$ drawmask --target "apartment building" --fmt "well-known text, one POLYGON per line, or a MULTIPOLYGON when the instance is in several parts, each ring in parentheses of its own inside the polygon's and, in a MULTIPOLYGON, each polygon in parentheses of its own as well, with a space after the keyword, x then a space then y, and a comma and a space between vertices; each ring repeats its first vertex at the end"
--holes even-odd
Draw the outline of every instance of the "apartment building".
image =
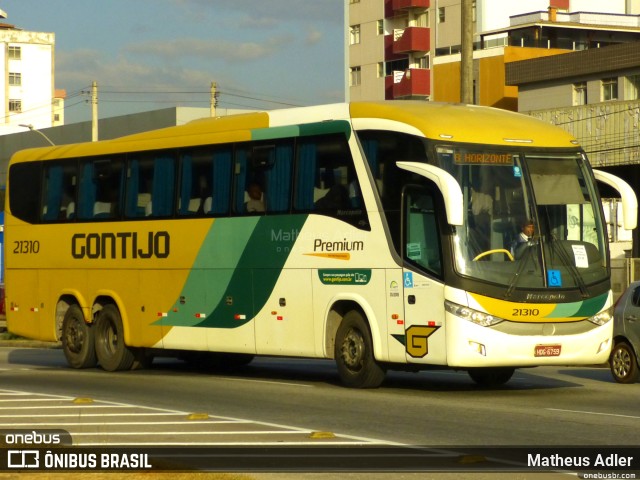
MULTIPOLYGON (((347 0, 348 46, 347 75, 349 100, 418 99, 441 101, 460 101, 461 0, 347 0)), ((472 17, 474 36, 474 103, 517 110, 517 88, 506 85, 504 76, 505 64, 514 61, 558 54, 576 49, 589 48, 593 30, 601 30, 607 34, 615 32, 612 43, 631 41, 639 37, 632 24, 639 22, 640 2, 636 0, 611 0, 607 2, 591 0, 474 0, 472 17)))
MULTIPOLYGON (((0 117, 0 135, 25 130, 19 125, 31 125, 35 128, 46 128, 60 123, 55 121, 54 101, 56 97, 54 83, 54 55, 55 37, 53 33, 25 31, 4 21, 8 16, 0 10, 0 68, 2 72, 0 76, 0 103, 3 107, 3 113, 0 117)), ((60 106, 64 99, 60 98, 58 104, 60 106)))

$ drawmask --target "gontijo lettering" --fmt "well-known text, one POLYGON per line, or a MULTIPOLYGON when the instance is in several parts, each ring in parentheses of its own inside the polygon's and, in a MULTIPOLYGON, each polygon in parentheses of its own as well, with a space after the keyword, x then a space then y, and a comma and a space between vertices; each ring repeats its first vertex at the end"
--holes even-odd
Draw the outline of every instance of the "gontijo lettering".
POLYGON ((170 254, 170 235, 166 230, 157 232, 149 232, 145 235, 134 232, 102 233, 78 233, 73 235, 71 241, 71 253, 74 259, 114 259, 118 258, 125 259, 130 258, 134 259, 167 258, 170 254))

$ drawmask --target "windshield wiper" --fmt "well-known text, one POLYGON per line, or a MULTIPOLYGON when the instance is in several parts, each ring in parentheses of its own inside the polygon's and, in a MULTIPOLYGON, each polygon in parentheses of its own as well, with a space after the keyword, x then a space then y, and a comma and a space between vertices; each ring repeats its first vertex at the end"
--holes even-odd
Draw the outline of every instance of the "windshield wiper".
MULTIPOLYGON (((507 290, 506 290, 504 298, 507 299, 511 296, 518 283, 520 276, 524 270, 534 249, 538 250, 539 245, 539 241, 531 240, 526 246, 522 255, 518 260, 519 264, 516 271, 509 281, 507 290)), ((543 272, 545 270, 543 264, 543 272)))

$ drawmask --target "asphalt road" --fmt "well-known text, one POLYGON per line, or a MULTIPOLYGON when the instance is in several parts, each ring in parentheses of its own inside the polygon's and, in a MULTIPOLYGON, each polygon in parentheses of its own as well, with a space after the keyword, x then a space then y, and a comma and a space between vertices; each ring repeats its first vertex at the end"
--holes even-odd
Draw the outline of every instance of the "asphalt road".
MULTIPOLYGON (((221 445, 230 443, 270 445, 288 443, 337 445, 414 445, 442 451, 462 453, 458 458, 478 459, 469 454, 484 446, 581 447, 635 446, 640 444, 640 418, 636 407, 640 385, 617 385, 606 368, 540 368, 518 371, 512 380, 502 388, 490 390, 478 388, 464 372, 438 371, 417 374, 391 373, 381 388, 373 390, 350 390, 339 385, 334 365, 326 361, 261 358, 239 372, 212 372, 200 370, 173 359, 157 359, 149 369, 129 372, 109 373, 96 369, 78 371, 67 368, 62 352, 58 349, 0 347, 1 392, 22 392, 26 397, 18 399, 25 406, 37 404, 27 396, 32 395, 52 402, 50 411, 61 411, 61 405, 73 409, 75 417, 92 418, 77 413, 81 407, 73 401, 91 399, 92 405, 113 417, 103 416, 97 409, 95 425, 67 426, 68 430, 81 429, 76 438, 89 444, 97 442, 159 442, 168 434, 170 442, 196 442, 221 445), (129 407, 129 419, 113 416, 114 407, 120 413, 129 407), (190 420, 184 421, 190 415, 207 415, 190 420), (116 418, 118 425, 109 424, 108 418, 116 418)), ((394 473, 393 478, 431 478, 426 474, 394 473)), ((539 474, 517 473, 502 478, 539 478, 539 474)), ((8 399, 0 396, 3 414, 7 415, 8 399)), ((25 415, 25 425, 34 425, 40 421, 25 415)), ((299 473, 289 473, 287 478, 301 478, 299 473)), ((3 417, 0 428, 6 428, 7 417, 3 417)), ((451 473, 448 478, 463 478, 459 474, 451 473)), ((498 478, 492 473, 484 478, 498 478)), ((286 478, 280 473, 273 478, 286 478)))

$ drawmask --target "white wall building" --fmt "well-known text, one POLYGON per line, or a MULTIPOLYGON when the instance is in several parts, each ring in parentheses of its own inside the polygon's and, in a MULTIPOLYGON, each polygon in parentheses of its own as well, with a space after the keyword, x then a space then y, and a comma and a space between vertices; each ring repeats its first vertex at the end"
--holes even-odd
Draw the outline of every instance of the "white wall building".
POLYGON ((5 13, 0 10, 0 92, 0 105, 2 109, 0 116, 0 135, 22 131, 26 128, 19 125, 31 125, 36 129, 52 127, 54 119, 53 105, 55 96, 54 77, 54 53, 55 37, 54 33, 24 31, 1 21, 7 17, 5 13))

